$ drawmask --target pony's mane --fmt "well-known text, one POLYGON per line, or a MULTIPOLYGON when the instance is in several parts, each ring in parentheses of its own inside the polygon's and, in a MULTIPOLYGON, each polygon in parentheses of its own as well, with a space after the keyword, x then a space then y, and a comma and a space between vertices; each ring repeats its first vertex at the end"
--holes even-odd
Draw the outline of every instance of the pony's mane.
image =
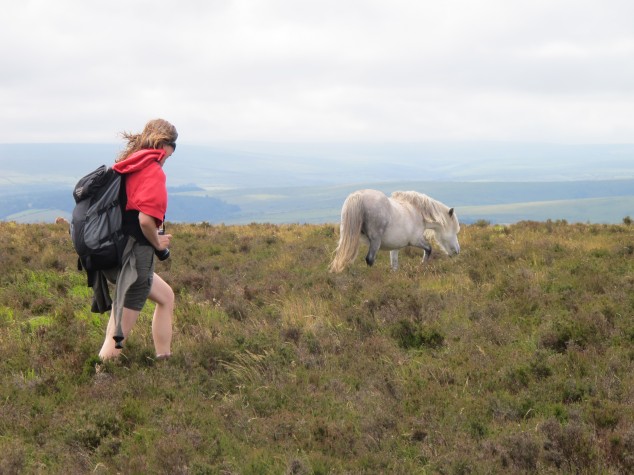
POLYGON ((443 228, 449 225, 448 217, 449 217, 448 211, 449 209, 446 205, 424 194, 414 191, 396 191, 391 194, 392 198, 401 202, 410 204, 420 211, 423 216, 424 220, 440 224, 443 228))

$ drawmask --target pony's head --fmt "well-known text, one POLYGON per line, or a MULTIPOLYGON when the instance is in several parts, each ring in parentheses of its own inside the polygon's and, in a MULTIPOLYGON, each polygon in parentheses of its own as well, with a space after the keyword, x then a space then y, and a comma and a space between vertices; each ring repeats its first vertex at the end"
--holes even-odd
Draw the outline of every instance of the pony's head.
POLYGON ((456 214, 454 208, 447 208, 447 210, 440 211, 444 218, 434 222, 428 222, 428 228, 434 239, 445 253, 451 256, 459 254, 460 250, 460 245, 457 236, 460 230, 459 222, 456 214))
POLYGON ((392 197, 398 200, 410 203, 422 214, 423 219, 426 229, 425 236, 428 240, 432 236, 437 243, 445 253, 451 256, 456 255, 460 252, 460 247, 457 236, 460 230, 459 222, 454 209, 448 207, 439 201, 435 200, 424 194, 414 191, 392 192, 392 197))

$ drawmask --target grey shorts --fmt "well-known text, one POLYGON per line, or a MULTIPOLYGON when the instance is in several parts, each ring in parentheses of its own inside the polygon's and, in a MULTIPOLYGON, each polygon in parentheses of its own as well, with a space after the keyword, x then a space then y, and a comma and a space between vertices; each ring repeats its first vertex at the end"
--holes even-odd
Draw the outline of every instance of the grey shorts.
MULTIPOLYGON (((135 242, 132 249, 136 261, 137 279, 129 288, 124 298, 124 307, 127 308, 140 311, 143 307, 150 293, 154 271, 154 258, 155 252, 153 247, 148 245, 142 245, 135 242)), ((120 269, 116 268, 105 271, 103 271, 108 281, 116 284, 120 269)), ((131 237, 128 239, 135 239, 131 237)))

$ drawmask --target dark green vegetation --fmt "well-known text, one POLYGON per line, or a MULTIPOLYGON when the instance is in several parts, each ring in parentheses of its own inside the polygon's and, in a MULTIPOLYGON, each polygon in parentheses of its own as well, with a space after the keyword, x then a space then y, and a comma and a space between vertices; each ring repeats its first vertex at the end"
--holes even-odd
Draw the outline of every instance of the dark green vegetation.
POLYGON ((452 260, 438 253, 423 267, 419 250, 402 251, 400 272, 388 271, 388 255, 382 252, 374 268, 367 268, 360 257, 349 271, 334 276, 326 270, 336 242, 338 229, 332 225, 249 225, 243 226, 173 225, 172 259, 157 266, 177 293, 173 359, 154 361, 150 325, 152 304, 146 306, 120 361, 95 366, 107 317, 89 313, 91 293, 78 270, 65 226, 0 224, 0 473, 163 473, 167 474, 486 473, 632 473, 634 469, 634 231, 630 218, 618 225, 568 224, 564 222, 523 222, 505 228, 482 222, 462 228, 462 254, 452 260))

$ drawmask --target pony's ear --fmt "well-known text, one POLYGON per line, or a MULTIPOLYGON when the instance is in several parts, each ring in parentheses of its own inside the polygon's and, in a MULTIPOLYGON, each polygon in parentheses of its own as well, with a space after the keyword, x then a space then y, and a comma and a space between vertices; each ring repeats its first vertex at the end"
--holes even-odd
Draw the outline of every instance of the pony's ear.
POLYGON ((449 212, 449 216, 452 217, 454 213, 454 208, 450 208, 449 212))

